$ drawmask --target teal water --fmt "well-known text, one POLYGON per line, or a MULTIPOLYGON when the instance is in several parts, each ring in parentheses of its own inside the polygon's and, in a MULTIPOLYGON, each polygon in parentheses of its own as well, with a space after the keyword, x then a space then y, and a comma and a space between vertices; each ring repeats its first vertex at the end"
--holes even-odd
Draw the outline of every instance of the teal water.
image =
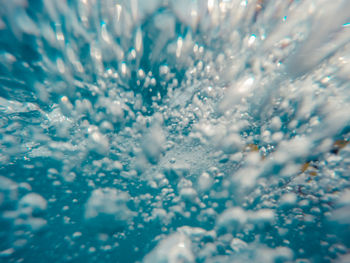
POLYGON ((277 262, 350 262, 350 193, 349 189, 350 163, 349 129, 350 121, 350 46, 348 1, 306 0, 302 1, 136 0, 128 1, 60 0, 15 0, 0 3, 0 262, 277 262))

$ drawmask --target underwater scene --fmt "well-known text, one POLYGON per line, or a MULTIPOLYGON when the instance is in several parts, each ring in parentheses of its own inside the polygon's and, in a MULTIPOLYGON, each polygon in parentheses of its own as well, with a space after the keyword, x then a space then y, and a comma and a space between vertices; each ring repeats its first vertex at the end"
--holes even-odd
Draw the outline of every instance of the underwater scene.
POLYGON ((108 262, 125 263, 289 263, 350 262, 350 1, 345 0, 0 0, 0 263, 108 262))

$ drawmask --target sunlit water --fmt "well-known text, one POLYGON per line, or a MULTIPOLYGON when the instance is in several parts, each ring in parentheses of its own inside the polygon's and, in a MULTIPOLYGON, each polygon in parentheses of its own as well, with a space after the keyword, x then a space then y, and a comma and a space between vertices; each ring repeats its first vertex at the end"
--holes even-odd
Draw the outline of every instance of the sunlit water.
POLYGON ((280 0, 272 1, 207 0, 0 0, 0 262, 177 262, 350 262, 350 181, 350 2, 346 0, 280 0))

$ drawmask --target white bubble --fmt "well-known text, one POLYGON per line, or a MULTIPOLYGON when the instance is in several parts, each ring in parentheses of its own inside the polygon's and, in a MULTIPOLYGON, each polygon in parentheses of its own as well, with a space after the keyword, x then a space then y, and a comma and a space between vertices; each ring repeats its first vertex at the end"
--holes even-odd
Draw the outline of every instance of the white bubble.
POLYGON ((19 202, 19 208, 22 209, 30 208, 31 212, 34 214, 36 214, 45 211, 47 208, 47 201, 40 195, 36 193, 30 193, 21 198, 21 199, 19 202))
POLYGON ((133 214, 128 207, 127 203, 129 200, 129 195, 125 192, 112 188, 99 188, 93 191, 86 204, 84 217, 87 222, 93 229, 95 228, 98 230, 110 232, 111 231, 120 231, 124 229, 127 225, 129 221, 133 216, 133 214))
POLYGON ((191 249, 191 241, 183 234, 179 233, 175 233, 170 235, 160 242, 155 249, 154 249, 148 254, 146 256, 143 261, 144 263, 159 262, 185 262, 189 263, 191 262, 195 262, 195 258, 191 249))

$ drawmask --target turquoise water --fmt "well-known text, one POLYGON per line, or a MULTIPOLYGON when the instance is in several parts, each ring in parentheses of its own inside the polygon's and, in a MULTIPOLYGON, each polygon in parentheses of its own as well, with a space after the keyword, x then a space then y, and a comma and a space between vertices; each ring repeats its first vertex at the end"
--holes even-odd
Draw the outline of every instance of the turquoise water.
POLYGON ((348 1, 306 0, 302 1, 170 0, 93 1, 89 0, 48 1, 15 0, 0 3, 0 262, 300 262, 350 262, 350 230, 350 148, 349 144, 350 120, 350 36, 349 32, 350 8, 348 1))

